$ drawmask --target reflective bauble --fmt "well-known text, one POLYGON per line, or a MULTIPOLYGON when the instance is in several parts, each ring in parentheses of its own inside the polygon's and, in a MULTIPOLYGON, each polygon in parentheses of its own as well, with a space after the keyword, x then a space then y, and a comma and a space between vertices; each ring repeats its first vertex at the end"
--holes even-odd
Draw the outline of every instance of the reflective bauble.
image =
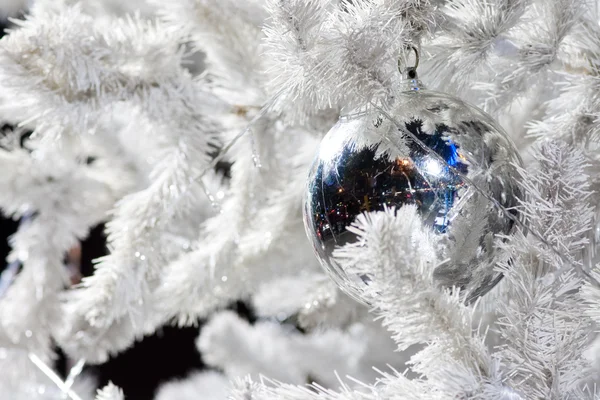
POLYGON ((305 227, 321 264, 344 291, 363 302, 370 303, 361 292, 370 279, 348 274, 332 257, 333 248, 355 241, 357 237, 346 229, 360 213, 381 210, 386 206, 396 208, 415 203, 425 226, 437 233, 438 260, 443 261, 432 274, 440 287, 457 287, 466 292, 469 300, 487 293, 502 277, 495 269, 499 255, 494 244, 496 235, 510 235, 516 226, 517 212, 515 208, 520 194, 515 166, 520 164, 521 160, 515 146, 490 116, 479 109, 447 95, 427 90, 415 90, 399 93, 383 115, 377 111, 358 113, 341 118, 323 139, 309 175, 304 207, 305 227), (509 211, 503 213, 498 205, 509 211))

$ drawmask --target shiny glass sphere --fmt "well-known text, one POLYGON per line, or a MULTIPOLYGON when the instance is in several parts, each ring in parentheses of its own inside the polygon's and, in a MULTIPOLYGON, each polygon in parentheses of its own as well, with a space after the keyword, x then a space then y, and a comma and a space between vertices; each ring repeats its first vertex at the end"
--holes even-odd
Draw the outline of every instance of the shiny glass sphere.
POLYGON ((468 292, 468 299, 474 299, 488 292, 502 277, 495 269, 498 253, 493 243, 497 234, 508 235, 515 229, 515 219, 519 217, 515 207, 520 196, 515 165, 521 165, 521 160, 513 143, 488 114, 456 98, 429 90, 414 90, 401 93, 383 115, 377 111, 358 113, 342 117, 323 139, 309 174, 304 202, 304 217, 307 234, 323 267, 344 291, 359 300, 369 303, 362 293, 369 278, 349 274, 331 257, 335 247, 356 241, 356 236, 346 229, 360 213, 415 204, 424 224, 439 236, 438 260, 446 260, 435 268, 433 275, 439 287, 457 287, 468 292), (498 204, 507 209, 508 213, 499 211, 498 204))

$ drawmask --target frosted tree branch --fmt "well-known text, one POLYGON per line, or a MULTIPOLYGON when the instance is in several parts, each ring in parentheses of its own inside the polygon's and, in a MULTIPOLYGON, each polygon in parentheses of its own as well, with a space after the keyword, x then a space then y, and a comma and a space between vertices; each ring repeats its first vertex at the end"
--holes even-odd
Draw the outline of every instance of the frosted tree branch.
POLYGON ((129 101, 138 109, 141 123, 146 123, 146 136, 153 139, 155 164, 150 175, 151 183, 146 189, 128 196, 120 201, 108 226, 111 253, 98 265, 96 274, 84 282, 85 295, 74 293, 71 298, 80 306, 69 305, 73 318, 84 318, 93 325, 104 329, 127 314, 136 330, 141 331, 144 325, 140 301, 146 301, 158 270, 165 262, 160 255, 159 232, 174 214, 171 205, 177 204, 179 214, 184 212, 191 199, 186 195, 199 192, 191 188, 200 184, 189 180, 211 160, 208 153, 217 142, 214 125, 202 113, 210 103, 218 107, 219 102, 205 100, 209 96, 181 66, 182 52, 176 33, 165 36, 158 24, 138 19, 118 20, 112 29, 100 32, 92 20, 73 7, 60 14, 37 14, 21 24, 22 28, 5 43, 3 55, 11 62, 2 72, 13 74, 9 82, 34 82, 28 86, 23 83, 14 103, 36 118, 46 116, 36 127, 37 131, 56 136, 56 126, 82 132, 96 125, 98 112, 108 111, 107 106, 121 100, 129 101), (44 66, 58 61, 66 61, 55 66, 51 74, 45 75, 44 66), (45 30, 58 30, 57 34, 45 35, 45 30), (54 114, 61 121, 52 121, 54 114), (51 125, 55 131, 46 131, 51 125), (70 21, 82 24, 74 26, 70 21))
POLYGON ((125 400, 125 397, 121 389, 113 384, 111 381, 105 387, 98 391, 96 398, 96 400, 125 400))
POLYGON ((475 0, 448 1, 441 10, 444 16, 441 33, 430 43, 426 44, 424 49, 432 55, 430 62, 431 73, 441 85, 440 89, 454 88, 461 90, 471 83, 473 78, 492 70, 494 59, 493 51, 502 46, 510 56, 512 44, 506 35, 520 20, 530 2, 526 0, 496 0, 483 2, 475 0))
POLYGON ((484 83, 476 86, 485 90, 486 104, 495 109, 508 106, 512 103, 515 98, 531 91, 540 95, 545 91, 552 91, 556 88, 549 84, 551 74, 560 69, 561 57, 567 48, 566 38, 571 34, 581 21, 581 16, 585 9, 583 3, 574 4, 567 0, 555 0, 548 2, 540 2, 532 1, 526 12, 522 6, 518 13, 517 17, 523 18, 526 23, 517 25, 508 33, 508 39, 515 48, 511 52, 510 57, 500 58, 500 62, 507 63, 503 76, 494 83, 484 83))
POLYGON ((311 329, 317 327, 345 327, 355 321, 370 319, 367 308, 341 292, 328 276, 321 273, 308 274, 304 273, 300 275, 287 276, 267 282, 259 287, 253 296, 252 300, 256 313, 262 317, 275 317, 281 321, 291 318, 296 317, 298 323, 301 327, 311 329))
POLYGON ((210 365, 224 370, 225 374, 231 378, 252 374, 255 378, 261 374, 283 381, 297 384, 310 383, 307 379, 320 383, 328 387, 335 386, 338 380, 337 374, 367 381, 371 381, 378 375, 369 367, 387 368, 386 364, 402 368, 405 361, 402 356, 393 352, 394 344, 376 325, 354 324, 346 331, 335 329, 324 331, 316 330, 305 335, 297 331, 291 325, 281 325, 274 321, 260 321, 251 326, 231 312, 221 312, 212 318, 202 331, 197 342, 205 360, 210 365))
POLYGON ((211 371, 196 373, 187 379, 180 381, 170 382, 163 385, 159 388, 156 396, 156 400, 223 400, 227 399, 231 384, 229 380, 223 375, 217 372, 211 371))
POLYGON ((397 78, 397 61, 406 55, 407 43, 417 42, 433 19, 434 9, 430 1, 379 1, 375 2, 363 0, 338 3, 334 2, 287 0, 268 2, 271 19, 264 29, 266 38, 265 47, 271 61, 269 71, 273 77, 269 84, 272 93, 278 96, 277 110, 289 112, 289 104, 294 104, 294 111, 300 115, 313 114, 320 109, 335 108, 352 108, 373 101, 377 103, 387 101, 392 86, 397 78))
POLYGON ((24 149, 0 150, 0 168, 11 173, 2 174, 1 183, 0 206, 5 213, 19 215, 32 214, 13 237, 10 260, 22 263, 22 271, 0 302, 0 319, 2 327, 15 345, 19 343, 42 357, 50 355, 50 333, 59 313, 58 295, 68 283, 68 275, 63 260, 68 249, 86 236, 89 229, 103 219, 116 200, 130 189, 131 184, 127 179, 127 166, 115 159, 111 169, 102 169, 102 165, 85 166, 78 163, 75 155, 69 160, 65 151, 59 163, 51 148, 41 145, 31 153, 24 149), (121 176, 122 180, 114 180, 117 175, 121 176), (37 190, 24 190, 33 186, 37 190))
POLYGON ((299 271, 300 265, 317 267, 300 228, 300 192, 303 186, 303 170, 314 149, 314 138, 300 136, 297 142, 281 136, 267 127, 264 131, 254 130, 257 146, 261 159, 268 159, 269 163, 259 168, 255 168, 252 153, 247 152, 248 138, 239 142, 231 151, 236 160, 232 168, 231 192, 221 205, 223 212, 205 223, 198 248, 170 265, 156 294, 162 312, 167 317, 176 317, 180 323, 189 323, 201 316, 236 299, 244 297, 274 273, 283 275, 288 271, 299 271), (281 258, 292 249, 295 253, 294 261, 282 269, 281 258), (269 187, 259 194, 255 188, 269 181, 269 187), (269 154, 274 154, 271 149, 277 149, 279 156, 264 157, 269 154), (278 237, 286 237, 290 242, 279 242, 278 237), (289 248, 289 243, 301 244, 293 249, 289 248), (269 207, 258 207, 268 203, 269 207), (293 232, 292 236, 284 235, 293 232))
POLYGON ((345 271, 362 276, 366 274, 370 279, 365 296, 372 301, 385 326, 393 332, 393 338, 401 350, 413 345, 427 343, 426 347, 410 359, 414 370, 427 377, 430 384, 442 393, 454 393, 459 396, 469 393, 482 393, 501 389, 498 370, 478 332, 472 330, 473 311, 463 304, 464 300, 458 291, 452 292, 442 290, 434 284, 432 273, 438 262, 434 249, 435 237, 424 228, 414 206, 405 206, 397 210, 388 210, 359 216, 351 229, 358 237, 358 241, 335 250, 334 255, 345 271), (434 359, 439 362, 432 366, 434 359))
POLYGON ((496 355, 506 371, 506 377, 513 387, 518 387, 525 398, 537 398, 560 399, 572 397, 577 398, 592 398, 590 393, 583 392, 583 384, 591 373, 590 366, 582 355, 590 343, 590 320, 585 316, 579 289, 586 278, 573 267, 581 264, 581 252, 587 243, 584 233, 591 228, 592 211, 588 201, 591 194, 585 172, 585 160, 581 151, 567 147, 566 143, 549 141, 541 144, 536 151, 536 158, 539 162, 538 168, 530 173, 523 172, 523 187, 528 195, 522 206, 522 212, 528 219, 528 227, 543 237, 560 251, 571 264, 565 266, 563 259, 545 251, 545 245, 519 235, 504 245, 513 257, 501 264, 507 283, 509 302, 500 302, 500 331, 505 342, 496 355), (521 384, 525 378, 528 384, 521 384))

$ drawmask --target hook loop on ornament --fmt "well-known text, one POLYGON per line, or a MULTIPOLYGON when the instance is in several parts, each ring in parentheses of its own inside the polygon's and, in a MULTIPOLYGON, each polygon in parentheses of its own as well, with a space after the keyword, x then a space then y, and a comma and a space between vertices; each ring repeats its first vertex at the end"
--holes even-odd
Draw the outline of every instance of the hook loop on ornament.
POLYGON ((417 70, 420 60, 420 56, 418 48, 412 44, 407 44, 406 47, 406 52, 398 58, 398 69, 402 77, 401 83, 400 85, 403 91, 417 91, 422 90, 423 86, 418 77, 417 70), (415 62, 413 66, 405 66, 407 63, 408 55, 411 49, 415 56, 415 62))
POLYGON ((417 75, 416 70, 419 65, 420 60, 420 56, 417 47, 411 44, 407 46, 409 50, 413 51, 415 55, 415 62, 414 66, 406 67, 405 71, 403 68, 402 57, 398 58, 398 68, 399 72, 409 79, 416 79, 417 75))

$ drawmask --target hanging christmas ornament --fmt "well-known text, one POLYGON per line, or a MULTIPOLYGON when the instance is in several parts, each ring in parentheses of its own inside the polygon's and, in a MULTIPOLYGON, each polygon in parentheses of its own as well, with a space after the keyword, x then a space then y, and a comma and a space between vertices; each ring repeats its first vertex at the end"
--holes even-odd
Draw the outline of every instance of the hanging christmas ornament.
POLYGON ((356 240, 355 235, 346 229, 360 213, 415 203, 425 225, 438 234, 438 260, 446 260, 434 270, 434 279, 443 287, 458 287, 467 292, 470 300, 487 293, 502 278, 495 268, 497 254, 494 250, 494 238, 499 234, 508 235, 513 231, 518 214, 515 208, 520 194, 514 165, 519 165, 521 161, 515 146, 490 116, 477 108, 449 95, 424 89, 416 77, 416 66, 405 69, 404 89, 384 109, 367 112, 357 112, 341 118, 323 139, 308 178, 304 210, 305 227, 321 264, 344 291, 367 304, 362 291, 369 281, 368 277, 350 275, 331 257, 334 248, 356 240))

